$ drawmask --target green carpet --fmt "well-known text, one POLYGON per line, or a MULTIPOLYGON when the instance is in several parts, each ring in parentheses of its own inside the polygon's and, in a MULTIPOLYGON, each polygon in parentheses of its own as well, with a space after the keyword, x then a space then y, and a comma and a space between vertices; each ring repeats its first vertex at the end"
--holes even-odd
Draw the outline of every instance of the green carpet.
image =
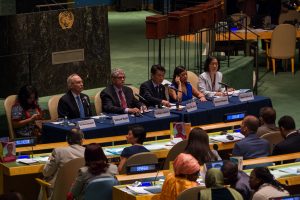
MULTIPOLYGON (((135 12, 109 12, 110 49, 111 53, 111 62, 112 68, 117 67, 123 68, 126 73, 126 83, 138 86, 147 79, 147 41, 145 38, 145 20, 146 16, 154 14, 146 11, 139 11, 135 12)), ((267 96, 271 98, 275 109, 277 110, 277 118, 284 115, 290 115, 295 118, 296 125, 300 126, 300 93, 299 89, 300 81, 300 74, 298 73, 293 77, 290 71, 285 72, 279 71, 275 77, 271 72, 265 74, 265 66, 263 54, 262 52, 259 59, 260 69, 259 95, 267 96)), ((3 100, 0 100, 0 136, 8 135, 6 120, 3 107, 3 100)), ((47 102, 50 97, 42 97, 39 102, 42 108, 47 108, 47 102)), ((93 97, 99 90, 99 88, 84 91, 90 96, 93 102, 93 97)), ((298 59, 296 59, 296 67, 298 63, 298 59)))

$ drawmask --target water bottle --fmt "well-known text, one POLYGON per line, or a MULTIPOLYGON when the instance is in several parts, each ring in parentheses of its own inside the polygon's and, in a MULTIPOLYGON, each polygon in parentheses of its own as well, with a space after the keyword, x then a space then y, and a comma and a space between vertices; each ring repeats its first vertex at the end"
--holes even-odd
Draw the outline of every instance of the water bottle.
POLYGON ((68 126, 69 122, 68 123, 68 119, 66 115, 64 118, 63 124, 64 126, 68 126))

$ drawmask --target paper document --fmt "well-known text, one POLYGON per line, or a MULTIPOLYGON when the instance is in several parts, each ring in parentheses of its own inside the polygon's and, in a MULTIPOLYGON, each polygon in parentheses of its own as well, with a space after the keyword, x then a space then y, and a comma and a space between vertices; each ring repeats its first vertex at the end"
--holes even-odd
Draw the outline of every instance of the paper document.
POLYGON ((34 159, 30 159, 27 158, 23 159, 17 159, 17 162, 25 164, 29 164, 27 165, 32 164, 38 163, 38 161, 34 159))
POLYGON ((284 172, 290 175, 294 174, 298 175, 296 174, 300 174, 300 167, 288 167, 286 168, 278 169, 279 171, 284 172))
POLYGON ((165 144, 148 144, 143 146, 145 147, 145 148, 151 151, 154 150, 160 150, 165 148, 165 144))
POLYGON ((210 139, 213 140, 225 143, 236 141, 243 139, 239 137, 238 137, 233 134, 232 133, 233 139, 231 140, 227 138, 227 135, 220 135, 214 136, 210 136, 210 139))
POLYGON ((122 152, 124 148, 106 148, 105 150, 110 153, 114 154, 115 155, 120 155, 122 152))
POLYGON ((126 186, 127 189, 131 192, 135 194, 150 194, 150 192, 149 192, 143 189, 145 188, 141 187, 136 187, 130 186, 126 186))

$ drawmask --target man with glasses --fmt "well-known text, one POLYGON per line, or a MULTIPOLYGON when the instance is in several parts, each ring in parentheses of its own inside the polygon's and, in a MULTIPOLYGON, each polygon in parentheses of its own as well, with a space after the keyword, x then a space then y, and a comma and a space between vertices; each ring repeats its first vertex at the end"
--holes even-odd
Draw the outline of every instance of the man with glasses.
POLYGON ((134 96, 132 89, 126 86, 124 86, 125 82, 125 72, 121 69, 116 68, 118 69, 113 69, 111 74, 112 84, 107 87, 102 91, 101 91, 100 95, 102 102, 102 110, 107 113, 111 113, 122 114, 126 113, 131 114, 140 114, 140 108, 142 107, 142 103, 137 100, 134 96))

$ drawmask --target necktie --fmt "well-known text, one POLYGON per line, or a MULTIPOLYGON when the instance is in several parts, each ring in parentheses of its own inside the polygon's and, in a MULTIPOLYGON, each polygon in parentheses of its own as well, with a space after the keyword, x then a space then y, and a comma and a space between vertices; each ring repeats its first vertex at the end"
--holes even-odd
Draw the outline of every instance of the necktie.
POLYGON ((125 99, 122 93, 122 90, 119 90, 118 95, 119 93, 119 98, 121 102, 121 106, 123 109, 127 108, 127 104, 125 99))
POLYGON ((82 102, 79 95, 78 97, 77 95, 76 99, 79 109, 80 114, 80 118, 84 118, 85 117, 84 108, 82 102))

